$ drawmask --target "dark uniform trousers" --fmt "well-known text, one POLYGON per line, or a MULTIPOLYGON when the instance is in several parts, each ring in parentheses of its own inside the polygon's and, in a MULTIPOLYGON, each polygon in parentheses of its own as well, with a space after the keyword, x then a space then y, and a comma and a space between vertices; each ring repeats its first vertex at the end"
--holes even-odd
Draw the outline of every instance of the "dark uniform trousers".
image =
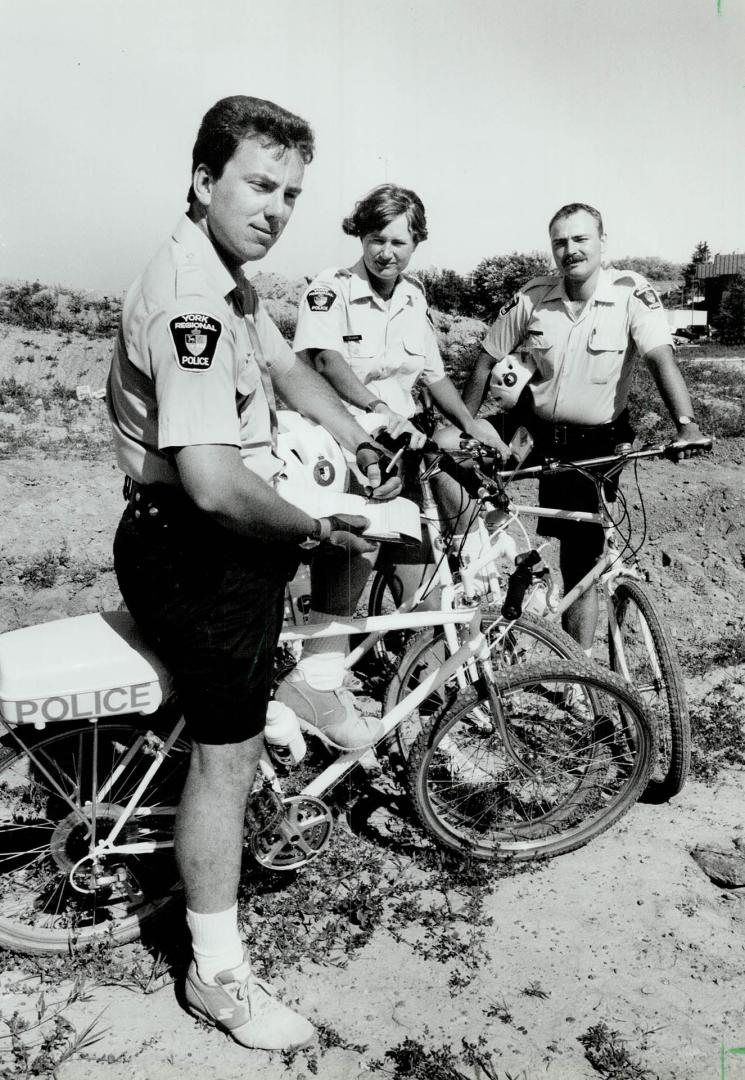
POLYGON ((115 568, 122 596, 147 640, 170 669, 190 736, 200 743, 222 744, 242 741, 262 732, 273 675, 274 654, 282 622, 285 584, 296 572, 299 556, 296 545, 260 542, 229 531, 201 512, 181 490, 162 484, 142 486, 129 482, 128 502, 113 543, 115 568))

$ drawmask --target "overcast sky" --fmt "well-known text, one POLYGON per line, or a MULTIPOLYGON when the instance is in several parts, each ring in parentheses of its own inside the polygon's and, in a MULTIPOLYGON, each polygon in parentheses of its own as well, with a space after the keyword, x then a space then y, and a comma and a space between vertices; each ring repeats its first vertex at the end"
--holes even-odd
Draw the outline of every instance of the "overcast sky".
POLYGON ((435 265, 467 272, 485 255, 546 248, 545 221, 565 201, 587 201, 602 209, 611 255, 636 254, 686 260, 698 240, 707 240, 714 252, 745 249, 745 0, 210 0, 0 0, 0 135, 4 180, 0 213, 0 276, 122 292, 183 213, 193 140, 202 114, 220 97, 241 92, 272 99, 310 119, 317 136, 317 154, 288 230, 261 268, 294 277, 357 258, 359 243, 342 235, 339 221, 371 186, 388 179, 416 189, 427 206, 431 238, 418 250, 411 268, 435 265))

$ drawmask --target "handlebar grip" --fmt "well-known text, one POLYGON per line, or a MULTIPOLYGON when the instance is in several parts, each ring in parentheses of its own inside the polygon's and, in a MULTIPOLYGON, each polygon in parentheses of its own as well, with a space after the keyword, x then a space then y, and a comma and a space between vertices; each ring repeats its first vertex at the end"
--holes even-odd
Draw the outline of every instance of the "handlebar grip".
POLYGON ((699 439, 690 441, 682 440, 676 440, 670 443, 665 448, 666 455, 673 455, 682 451, 688 450, 709 451, 713 448, 714 438, 710 436, 705 436, 699 439))

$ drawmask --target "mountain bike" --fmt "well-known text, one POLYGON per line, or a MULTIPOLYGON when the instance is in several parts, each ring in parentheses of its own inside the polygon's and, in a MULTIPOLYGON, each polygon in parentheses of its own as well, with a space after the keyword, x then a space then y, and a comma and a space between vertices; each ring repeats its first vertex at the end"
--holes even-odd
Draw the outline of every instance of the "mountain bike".
MULTIPOLYGON (((603 553, 593 569, 561 600, 543 607, 544 622, 558 625, 562 615, 580 595, 592 588, 599 588, 607 611, 607 645, 610 668, 634 685, 644 699, 658 732, 658 755, 645 797, 651 801, 664 801, 682 790, 690 765, 690 724, 683 677, 675 646, 645 587, 636 559, 644 539, 633 546, 631 536, 621 537, 621 520, 615 520, 604 496, 605 484, 614 480, 626 465, 648 459, 674 456, 682 449, 710 450, 713 442, 708 437, 695 444, 651 444, 635 450, 629 446, 612 455, 576 461, 558 462, 507 471, 497 468, 482 449, 481 462, 471 474, 462 469, 458 477, 476 500, 477 513, 499 515, 491 530, 492 544, 472 570, 493 559, 505 530, 517 525, 526 548, 522 558, 538 562, 538 554, 521 519, 525 514, 602 526, 605 540, 603 553), (507 490, 512 481, 573 470, 594 480, 600 493, 598 514, 512 503, 507 490)), ((443 651, 442 638, 429 635, 411 644, 399 661, 398 674, 390 684, 386 709, 428 670, 441 662, 443 651)), ((472 466, 473 450, 467 455, 472 466)))

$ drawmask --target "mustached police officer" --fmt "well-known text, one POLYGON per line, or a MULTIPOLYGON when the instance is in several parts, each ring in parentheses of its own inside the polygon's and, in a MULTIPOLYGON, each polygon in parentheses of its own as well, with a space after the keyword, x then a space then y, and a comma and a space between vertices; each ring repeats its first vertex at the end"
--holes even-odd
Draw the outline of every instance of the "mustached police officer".
POLYGON ((279 1002, 265 983, 254 977, 238 929, 236 904, 246 808, 261 750, 274 649, 281 624, 284 585, 297 567, 299 544, 323 542, 353 553, 370 549, 360 535, 365 518, 313 518, 281 499, 271 483, 283 465, 275 453, 275 387, 288 404, 324 426, 355 456, 370 485, 386 496, 401 487, 394 477, 381 484, 379 459, 367 436, 322 377, 296 360, 243 275, 242 264, 261 259, 280 238, 300 194, 305 166, 313 159, 313 135, 306 122, 269 101, 239 95, 221 100, 205 114, 195 143, 187 212, 127 295, 109 379, 108 399, 119 465, 127 475, 128 504, 115 538, 115 564, 121 591, 131 613, 172 672, 194 750, 176 822, 175 851, 184 885, 194 956, 186 978, 185 1001, 190 1010, 250 1048, 283 1049, 305 1044, 313 1035, 311 1023, 279 1002))
MULTIPOLYGON (((533 278, 504 306, 482 342, 482 350, 464 391, 464 401, 474 414, 482 403, 489 381, 506 358, 513 367, 512 354, 523 354, 529 381, 511 416, 513 427, 524 422, 533 434, 538 451, 554 459, 584 458, 612 453, 616 445, 633 439, 626 406, 637 355, 643 356, 683 443, 701 439, 686 386, 674 359, 670 329, 658 295, 641 274, 601 266, 606 239, 600 212, 588 204, 574 203, 559 208, 548 225, 552 251, 559 274, 533 278)), ((566 592, 592 568, 603 547, 602 528, 541 518, 538 532, 560 538, 560 567, 566 592)), ((570 510, 597 511, 597 494, 593 481, 570 472, 541 479, 539 498, 541 505, 570 510)), ((564 627, 590 654, 598 618, 598 593, 591 588, 565 612, 564 627)), ((499 378, 498 398, 505 388, 499 378)), ((508 376, 518 378, 519 372, 513 369, 508 376)))

